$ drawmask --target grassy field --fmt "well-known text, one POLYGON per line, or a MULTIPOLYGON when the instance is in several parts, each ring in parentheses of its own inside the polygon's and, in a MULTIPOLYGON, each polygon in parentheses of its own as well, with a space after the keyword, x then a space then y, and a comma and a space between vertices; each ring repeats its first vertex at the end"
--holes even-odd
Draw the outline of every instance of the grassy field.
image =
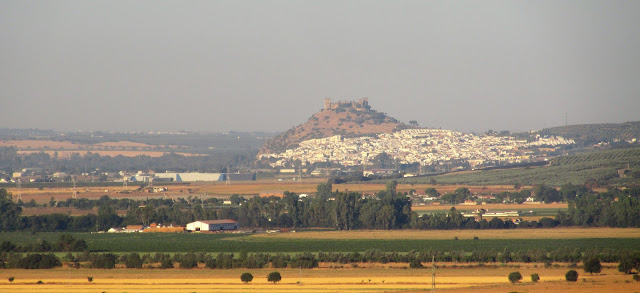
MULTIPOLYGON (((294 253, 303 252, 361 252, 371 249, 377 249, 388 252, 400 252, 434 250, 450 251, 459 250, 469 251, 481 249, 541 249, 549 251, 562 247, 573 247, 581 250, 602 249, 637 249, 640 245, 640 229, 525 229, 503 230, 469 230, 423 231, 408 230, 396 231, 345 231, 303 232, 275 234, 192 234, 156 233, 110 234, 70 233, 75 238, 84 239, 92 251, 131 252, 240 252, 240 251, 273 253, 278 252, 294 253), (480 240, 471 240, 476 236, 480 240)), ((32 234, 25 232, 0 232, 0 241, 11 241, 19 245, 33 244, 40 238, 54 243, 62 233, 42 233, 32 234)))
MULTIPOLYGON (((431 270, 388 266, 360 268, 330 268, 324 263, 320 268, 307 270, 289 269, 278 269, 282 276, 282 281, 276 284, 268 283, 265 276, 276 269, 240 269, 214 270, 202 268, 186 270, 177 269, 159 270, 115 269, 110 270, 61 268, 48 270, 0 270, 2 276, 14 276, 15 280, 12 285, 5 279, 0 282, 0 292, 174 292, 380 292, 426 292, 431 290, 431 270), (249 272, 255 277, 250 284, 241 283, 239 276, 245 272, 249 272), (93 283, 86 281, 89 276, 93 277, 93 283), (44 284, 35 284, 40 280, 44 284)), ((625 282, 631 280, 630 276, 619 273, 613 268, 605 268, 601 274, 586 275, 579 269, 580 277, 583 281, 572 283, 563 281, 567 268, 545 268, 528 265, 462 268, 452 268, 450 263, 446 268, 437 268, 436 273, 436 287, 439 292, 468 292, 472 287, 475 292, 632 292, 638 288, 637 283, 625 282), (516 269, 525 277, 521 283, 513 285, 508 282, 507 275, 516 269), (541 278, 540 283, 532 283, 529 276, 537 272, 541 278)))
POLYGON ((481 239, 573 239, 596 238, 640 238, 640 228, 550 228, 548 229, 520 229, 498 230, 393 230, 389 231, 381 230, 328 231, 309 231, 293 233, 259 234, 250 237, 255 238, 288 239, 410 239, 433 240, 449 240, 455 237, 462 239, 472 239, 477 236, 481 239))

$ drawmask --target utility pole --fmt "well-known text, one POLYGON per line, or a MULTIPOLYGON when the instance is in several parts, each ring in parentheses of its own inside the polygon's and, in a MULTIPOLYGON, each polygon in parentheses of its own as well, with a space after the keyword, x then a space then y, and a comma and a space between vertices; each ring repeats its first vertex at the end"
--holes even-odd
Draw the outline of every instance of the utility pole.
POLYGON ((72 190, 72 197, 73 199, 77 199, 76 183, 75 178, 76 177, 72 176, 73 189, 72 190))
POLYGON ((21 179, 19 178, 17 179, 17 183, 18 193, 16 199, 16 203, 22 199, 21 196, 21 179))
POLYGON ((436 268, 435 263, 435 257, 436 256, 432 255, 432 283, 431 292, 436 292, 436 283, 435 279, 436 274, 435 272, 436 268))

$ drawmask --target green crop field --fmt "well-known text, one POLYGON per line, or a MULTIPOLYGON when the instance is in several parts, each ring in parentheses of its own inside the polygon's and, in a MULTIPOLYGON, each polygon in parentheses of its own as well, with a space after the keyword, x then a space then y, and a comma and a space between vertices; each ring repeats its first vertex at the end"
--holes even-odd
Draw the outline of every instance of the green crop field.
POLYGON ((640 148, 632 148, 592 152, 554 158, 548 166, 539 167, 495 170, 478 171, 465 173, 455 173, 436 176, 400 179, 400 183, 427 183, 434 179, 440 184, 483 185, 508 185, 517 183, 526 185, 537 184, 545 184, 553 186, 560 186, 567 183, 582 184, 590 180, 595 180, 612 184, 621 184, 628 183, 632 178, 620 179, 617 170, 628 166, 632 169, 640 167, 640 148))
MULTIPOLYGON (((640 245, 640 238, 560 239, 502 239, 456 240, 452 239, 444 240, 420 239, 291 239, 252 237, 240 234, 165 234, 161 233, 105 234, 71 233, 74 238, 85 240, 92 251, 113 252, 236 252, 244 251, 251 252, 286 252, 290 253, 303 252, 361 252, 372 249, 377 249, 388 252, 394 251, 399 252, 437 250, 444 251, 467 251, 489 249, 496 250, 509 249, 513 250, 536 249, 550 251, 569 247, 584 251, 589 250, 595 251, 604 249, 617 250, 639 249, 640 245)), ((54 243, 62 233, 40 233, 34 234, 19 232, 0 233, 0 241, 11 241, 19 245, 27 245, 35 243, 39 238, 54 243)))

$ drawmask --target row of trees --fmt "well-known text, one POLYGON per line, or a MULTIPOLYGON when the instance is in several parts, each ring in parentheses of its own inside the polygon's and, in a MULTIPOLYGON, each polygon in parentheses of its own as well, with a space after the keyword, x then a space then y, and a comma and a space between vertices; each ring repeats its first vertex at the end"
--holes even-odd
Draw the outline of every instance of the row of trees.
POLYGON ((588 192, 569 201, 569 208, 567 213, 559 212, 556 218, 562 225, 573 225, 589 227, 640 227, 640 189, 635 188, 621 190, 617 189, 611 189, 606 192, 598 193, 588 192))
MULTIPOLYGON (((43 231, 101 231, 124 225, 159 223, 181 225, 197 220, 224 219, 233 219, 238 221, 242 227, 255 228, 290 227, 294 228, 315 227, 325 227, 343 230, 362 229, 490 229, 531 228, 565 226, 640 227, 640 189, 610 190, 606 192, 596 193, 579 186, 566 186, 558 190, 540 185, 532 191, 543 199, 546 194, 558 194, 569 199, 569 211, 559 211, 555 219, 543 218, 537 221, 521 221, 516 225, 513 221, 496 218, 489 220, 464 217, 460 212, 452 208, 448 213, 418 215, 411 211, 411 203, 407 196, 396 190, 397 183, 393 181, 387 184, 386 189, 377 193, 372 197, 364 197, 361 193, 333 191, 330 183, 318 184, 316 196, 302 198, 293 193, 285 192, 283 197, 256 197, 245 199, 239 196, 231 196, 232 206, 222 206, 218 199, 202 200, 198 198, 180 199, 150 199, 139 201, 127 199, 112 199, 105 195, 97 200, 68 200, 64 203, 83 202, 86 206, 99 207, 97 215, 73 216, 61 214, 53 214, 21 217, 21 207, 11 201, 11 196, 4 189, 0 189, 0 229, 4 231, 18 230, 43 231), (118 216, 118 211, 126 210, 126 216, 118 216)), ((468 188, 460 188, 450 195, 444 194, 442 198, 449 197, 459 201, 469 196, 468 188)), ((428 189, 427 194, 438 196, 437 190, 428 189)), ((523 192, 510 193, 508 197, 521 196, 523 192)))
MULTIPOLYGON (((265 268, 296 268, 309 269, 318 267, 320 261, 344 264, 371 263, 409 263, 411 268, 421 268, 423 263, 432 261, 441 262, 480 263, 538 262, 550 266, 552 262, 581 263, 585 273, 599 273, 602 267, 600 261, 619 263, 618 270, 624 273, 631 273, 640 271, 640 251, 608 252, 584 252, 560 248, 550 252, 540 250, 496 251, 477 250, 469 252, 461 251, 411 251, 407 253, 385 252, 375 249, 359 252, 344 253, 334 252, 313 254, 308 252, 294 255, 279 253, 274 254, 241 252, 237 255, 230 253, 220 253, 216 255, 205 253, 170 254, 166 253, 146 254, 141 255, 134 252, 118 256, 112 253, 92 253, 87 251, 75 255, 70 253, 63 257, 62 261, 69 262, 80 268, 82 262, 88 267, 109 269, 115 267, 118 263, 123 264, 128 268, 170 268, 177 267, 189 269, 203 263, 206 268, 217 269, 246 268, 250 269, 265 268)), ((0 253, 0 267, 34 269, 51 268, 61 265, 61 260, 52 254, 40 254, 0 253)))
POLYGON ((63 252, 81 252, 89 249, 84 239, 74 239, 71 235, 65 234, 60 236, 56 243, 52 244, 45 240, 41 239, 37 240, 34 244, 22 246, 18 246, 10 241, 5 241, 0 244, 0 252, 63 252))
POLYGON ((52 254, 31 254, 23 255, 19 253, 12 253, 8 254, 4 253, 0 253, 0 268, 9 268, 32 269, 48 269, 56 267, 61 266, 61 262, 59 258, 52 254))
POLYGON ((153 222, 169 224, 184 225, 195 220, 222 219, 228 218, 238 220, 242 227, 266 228, 275 227, 328 227, 347 230, 363 228, 370 229, 393 229, 408 228, 412 217, 410 200, 403 194, 396 192, 396 182, 387 184, 387 189, 378 193, 372 198, 363 198, 360 193, 348 192, 333 192, 331 184, 320 184, 315 198, 301 198, 293 193, 285 192, 284 197, 254 197, 248 200, 238 197, 231 199, 243 205, 230 207, 219 206, 209 200, 192 199, 188 201, 182 200, 159 199, 142 201, 120 200, 111 199, 106 196, 89 204, 90 206, 99 205, 98 215, 74 216, 55 214, 24 217, 20 216, 21 208, 11 201, 11 197, 4 189, 0 189, 0 214, 2 218, 2 230, 61 231, 103 231, 120 225, 139 224, 147 225, 153 222), (119 216, 115 207, 127 207, 126 217, 119 216))

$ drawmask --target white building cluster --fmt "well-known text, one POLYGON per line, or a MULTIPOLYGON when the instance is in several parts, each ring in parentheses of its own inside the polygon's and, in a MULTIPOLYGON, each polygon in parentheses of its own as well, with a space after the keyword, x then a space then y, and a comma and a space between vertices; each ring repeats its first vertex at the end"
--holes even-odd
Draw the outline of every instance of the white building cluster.
POLYGON ((278 159, 270 166, 275 167, 285 166, 292 161, 299 160, 303 163, 311 164, 317 162, 332 162, 347 166, 361 165, 367 161, 372 161, 378 154, 385 153, 404 164, 419 163, 425 166, 452 160, 467 160, 472 167, 493 162, 502 162, 517 163, 530 159, 530 155, 521 150, 528 147, 545 145, 552 146, 574 144, 574 140, 568 140, 561 137, 538 138, 537 142, 529 142, 506 136, 480 136, 448 130, 430 129, 409 129, 389 134, 385 133, 372 137, 343 138, 339 135, 326 138, 309 140, 300 143, 298 148, 288 150, 279 154, 264 154, 260 157, 278 159))

